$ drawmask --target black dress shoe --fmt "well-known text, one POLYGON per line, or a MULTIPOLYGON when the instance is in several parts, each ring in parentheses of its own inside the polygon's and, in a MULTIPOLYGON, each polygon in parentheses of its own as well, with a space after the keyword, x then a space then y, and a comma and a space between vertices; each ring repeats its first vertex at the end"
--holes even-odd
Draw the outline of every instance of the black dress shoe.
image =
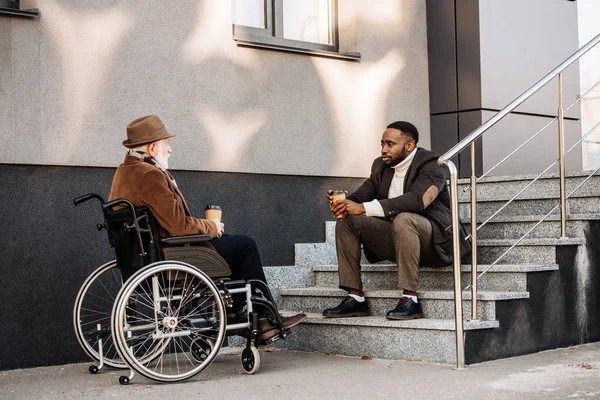
POLYGON ((323 315, 327 317, 334 318, 350 317, 365 316, 369 316, 370 314, 367 301, 359 302, 352 297, 348 296, 336 307, 324 310, 323 315))
POLYGON ((408 320, 412 319, 423 318, 423 314, 421 308, 420 303, 414 302, 411 298, 407 297, 402 297, 399 301, 395 309, 387 312, 386 318, 392 320, 408 320))

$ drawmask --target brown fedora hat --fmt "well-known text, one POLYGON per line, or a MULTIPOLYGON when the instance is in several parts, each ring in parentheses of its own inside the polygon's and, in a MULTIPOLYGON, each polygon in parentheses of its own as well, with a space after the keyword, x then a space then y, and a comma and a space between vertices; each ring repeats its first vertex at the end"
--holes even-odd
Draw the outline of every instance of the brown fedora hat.
POLYGON ((121 143, 128 148, 134 148, 142 145, 147 144, 167 138, 173 137, 176 135, 170 133, 165 129, 164 125, 158 116, 154 115, 150 115, 141 117, 131 122, 127 127, 127 139, 121 143))

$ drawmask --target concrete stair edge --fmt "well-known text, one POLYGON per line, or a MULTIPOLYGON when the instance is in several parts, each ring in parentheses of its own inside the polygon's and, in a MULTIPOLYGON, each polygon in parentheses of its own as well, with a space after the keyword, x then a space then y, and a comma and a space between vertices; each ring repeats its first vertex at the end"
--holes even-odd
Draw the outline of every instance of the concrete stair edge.
MULTIPOLYGON (((526 273, 535 272, 554 271, 559 269, 558 264, 497 264, 488 271, 488 273, 526 273)), ((397 264, 361 264, 361 272, 397 272, 397 264)), ((430 273, 454 273, 453 267, 448 267, 423 267, 418 270, 421 273, 425 272, 430 273)), ((337 272, 339 267, 335 264, 327 264, 325 265, 316 265, 312 267, 313 272, 317 273, 322 272, 337 272)), ((461 273, 472 272, 472 266, 469 264, 461 264, 461 273)), ((488 268, 491 264, 477 264, 477 270, 482 272, 488 268)))
MULTIPOLYGON (((281 296, 299 296, 322 297, 339 297, 341 298, 346 296, 346 291, 337 288, 319 287, 310 287, 306 288, 289 288, 280 290, 281 296)), ((477 299, 484 301, 495 301, 519 299, 529 299, 529 292, 482 291, 477 292, 477 299)), ((454 300, 454 291, 417 291, 418 299, 429 300, 454 300)), ((370 298, 398 298, 402 296, 403 291, 399 289, 394 290, 365 290, 365 297, 370 298)), ((465 291, 462 296, 463 300, 471 300, 472 296, 470 291, 465 291)))
MULTIPOLYGON (((427 329, 430 330, 444 330, 455 331, 455 319, 444 319, 424 318, 404 321, 388 320, 381 316, 356 317, 344 318, 328 318, 316 313, 307 313, 307 318, 301 324, 317 324, 347 326, 365 326, 387 328, 427 329)), ((464 330, 488 329, 499 327, 499 321, 495 320, 491 321, 487 320, 463 320, 463 326, 464 330)), ((296 311, 288 310, 280 310, 283 316, 293 315, 296 311)))

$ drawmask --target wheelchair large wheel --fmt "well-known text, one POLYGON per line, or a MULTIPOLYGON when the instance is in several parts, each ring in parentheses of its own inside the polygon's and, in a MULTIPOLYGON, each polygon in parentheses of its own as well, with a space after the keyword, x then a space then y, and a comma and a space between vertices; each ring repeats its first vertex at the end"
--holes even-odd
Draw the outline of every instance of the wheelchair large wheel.
POLYGON ((75 301, 73 313, 73 325, 79 343, 88 356, 95 360, 100 362, 100 356, 98 350, 98 341, 102 338, 102 347, 103 363, 115 368, 127 368, 126 364, 122 361, 115 347, 111 331, 111 314, 115 299, 123 284, 120 270, 116 267, 116 261, 111 261, 96 269, 86 280, 81 287, 75 301))
POLYGON ((162 261, 150 265, 139 271, 130 278, 119 293, 115 302, 112 315, 112 329, 117 350, 124 361, 136 372, 148 379, 163 382, 175 382, 187 379, 199 373, 211 363, 217 355, 225 336, 226 316, 224 304, 218 289, 209 277, 197 268, 185 263, 174 261, 162 261))

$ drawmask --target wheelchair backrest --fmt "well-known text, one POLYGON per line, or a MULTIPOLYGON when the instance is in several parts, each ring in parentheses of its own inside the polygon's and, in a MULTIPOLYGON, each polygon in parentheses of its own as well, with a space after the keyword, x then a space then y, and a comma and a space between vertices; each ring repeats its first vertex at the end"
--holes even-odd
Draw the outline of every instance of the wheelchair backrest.
POLYGON ((162 259, 162 255, 158 244, 159 240, 158 224, 150 211, 147 207, 133 207, 127 200, 121 199, 121 201, 112 201, 103 205, 107 227, 116 255, 117 265, 124 275, 129 275, 145 266, 162 259))

